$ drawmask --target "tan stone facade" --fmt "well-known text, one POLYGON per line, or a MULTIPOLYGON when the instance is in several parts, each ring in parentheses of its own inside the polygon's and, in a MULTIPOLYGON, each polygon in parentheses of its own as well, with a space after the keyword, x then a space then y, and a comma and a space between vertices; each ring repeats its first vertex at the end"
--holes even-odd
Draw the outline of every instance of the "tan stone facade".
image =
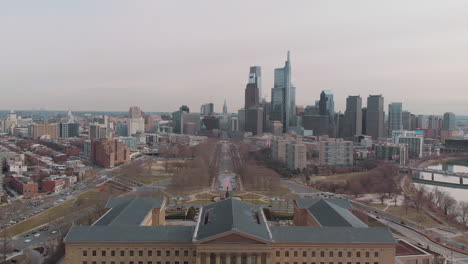
POLYGON ((73 264, 193 264, 271 264, 301 264, 305 263, 310 264, 390 264, 395 263, 395 244, 333 244, 265 243, 240 235, 234 238, 232 233, 223 237, 203 243, 178 244, 136 243, 131 244, 121 243, 68 243, 66 249, 66 264, 73 264), (233 244, 215 244, 223 242, 233 244))

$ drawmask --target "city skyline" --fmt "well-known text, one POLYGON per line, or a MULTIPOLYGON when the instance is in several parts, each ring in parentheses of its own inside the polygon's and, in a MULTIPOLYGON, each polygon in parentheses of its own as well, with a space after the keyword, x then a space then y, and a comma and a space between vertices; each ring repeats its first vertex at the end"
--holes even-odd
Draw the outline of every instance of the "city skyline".
POLYGON ((37 108, 108 111, 125 109, 130 105, 139 105, 148 111, 171 112, 183 103, 194 109, 209 101, 215 103, 215 112, 220 112, 225 97, 232 113, 242 107, 246 68, 255 65, 263 67, 262 95, 271 100, 269 92, 273 86, 274 70, 283 59, 286 51, 290 49, 294 63, 294 84, 297 88, 297 105, 312 105, 322 90, 330 90, 335 94, 336 109, 344 113, 347 95, 359 95, 363 98, 370 94, 382 94, 387 102, 401 101, 411 113, 441 115, 445 112, 468 115, 462 100, 467 80, 463 70, 468 67, 465 48, 468 40, 463 31, 468 22, 463 11, 468 3, 454 1, 446 3, 427 1, 422 5, 415 2, 401 6, 401 2, 378 4, 362 0, 362 5, 343 4, 347 12, 342 14, 333 4, 303 2, 286 6, 274 1, 250 3, 252 10, 262 8, 267 4, 271 13, 256 13, 253 19, 239 19, 238 12, 248 12, 242 2, 225 4, 207 1, 199 4, 188 3, 181 9, 174 3, 158 3, 143 1, 139 3, 96 2, 62 3, 52 1, 55 5, 31 4, 26 7, 17 3, 2 4, 0 23, 10 26, 2 29, 6 41, 2 45, 0 67, 4 75, 0 80, 0 91, 20 100, 7 100, 0 108, 7 109, 26 109, 37 108), (285 18, 278 22, 275 14, 283 14, 285 18), (191 98, 180 98, 193 91, 191 98), (255 19, 256 27, 248 26, 255 19), (217 12, 209 12, 210 8, 216 8, 217 12))

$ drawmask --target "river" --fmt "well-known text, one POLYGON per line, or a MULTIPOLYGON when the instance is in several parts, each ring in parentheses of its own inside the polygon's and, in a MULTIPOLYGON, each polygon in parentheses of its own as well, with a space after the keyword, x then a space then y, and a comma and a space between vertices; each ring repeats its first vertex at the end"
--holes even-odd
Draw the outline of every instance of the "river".
MULTIPOLYGON (((450 161, 434 164, 427 166, 427 168, 437 170, 443 170, 453 172, 459 172, 468 173, 468 160, 460 160, 458 161, 450 161)), ((458 201, 468 201, 468 189, 463 189, 446 187, 430 185, 426 184, 425 186, 429 189, 433 189, 437 187, 438 189, 446 192, 450 194, 454 198, 458 201)), ((434 174, 434 180, 436 181, 452 183, 459 183, 459 178, 457 177, 438 174, 434 174)), ((431 180, 431 173, 425 172, 419 172, 420 179, 431 180)), ((464 179, 464 184, 468 186, 468 179, 464 179)))

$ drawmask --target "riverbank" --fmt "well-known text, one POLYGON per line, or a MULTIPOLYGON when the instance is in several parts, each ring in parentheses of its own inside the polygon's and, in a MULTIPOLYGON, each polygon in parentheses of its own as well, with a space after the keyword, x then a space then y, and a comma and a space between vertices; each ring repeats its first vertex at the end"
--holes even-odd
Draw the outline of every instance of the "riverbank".
POLYGON ((459 157, 447 157, 440 159, 431 160, 425 161, 417 165, 417 168, 425 168, 429 166, 435 165, 441 163, 449 162, 454 161, 464 160, 468 160, 468 157, 466 156, 461 156, 459 157))

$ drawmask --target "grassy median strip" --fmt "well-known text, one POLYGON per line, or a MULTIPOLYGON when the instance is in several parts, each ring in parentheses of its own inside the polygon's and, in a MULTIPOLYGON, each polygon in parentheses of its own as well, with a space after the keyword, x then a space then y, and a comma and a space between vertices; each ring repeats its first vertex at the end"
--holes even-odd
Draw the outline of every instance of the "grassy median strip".
POLYGON ((105 189, 101 186, 82 193, 75 198, 70 199, 43 212, 25 220, 7 229, 11 236, 16 236, 28 231, 53 222, 58 219, 94 206, 104 203, 110 195, 117 196, 124 192, 108 186, 105 189))

